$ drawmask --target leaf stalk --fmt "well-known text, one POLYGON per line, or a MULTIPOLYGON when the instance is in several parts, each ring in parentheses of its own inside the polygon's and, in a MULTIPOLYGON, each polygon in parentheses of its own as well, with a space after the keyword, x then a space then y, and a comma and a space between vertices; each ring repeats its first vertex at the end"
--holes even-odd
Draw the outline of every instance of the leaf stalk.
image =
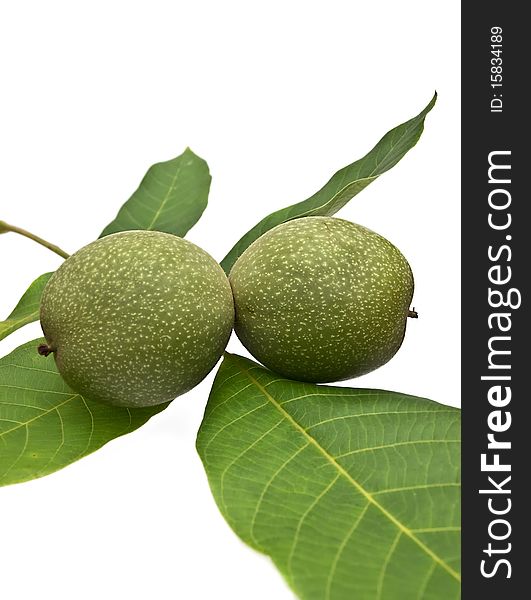
POLYGON ((65 259, 69 258, 70 255, 56 245, 51 243, 36 235, 28 231, 0 220, 0 233, 4 233, 11 232, 16 233, 34 241, 47 248, 60 256, 65 259))

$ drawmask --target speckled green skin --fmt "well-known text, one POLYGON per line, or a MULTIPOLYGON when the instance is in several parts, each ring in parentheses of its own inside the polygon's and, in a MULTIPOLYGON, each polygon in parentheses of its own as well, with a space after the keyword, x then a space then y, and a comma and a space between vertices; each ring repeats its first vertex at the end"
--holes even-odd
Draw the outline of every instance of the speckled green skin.
POLYGON ((252 244, 238 259, 229 275, 235 301, 236 313, 235 329, 239 338, 252 355, 270 369, 292 379, 315 382, 332 382, 356 377, 373 370, 390 360, 401 346, 414 285, 412 273, 408 263, 399 250, 383 237, 361 226, 337 218, 321 217, 306 217, 287 222, 272 229, 252 244))
POLYGON ((51 278, 44 290, 41 303, 41 323, 48 344, 53 351, 59 371, 72 389, 90 398, 120 406, 135 407, 155 405, 169 401, 191 389, 205 377, 219 359, 229 339, 234 319, 233 301, 229 282, 221 268, 206 252, 193 244, 176 236, 160 232, 130 231, 107 236, 83 248, 66 260, 51 278))

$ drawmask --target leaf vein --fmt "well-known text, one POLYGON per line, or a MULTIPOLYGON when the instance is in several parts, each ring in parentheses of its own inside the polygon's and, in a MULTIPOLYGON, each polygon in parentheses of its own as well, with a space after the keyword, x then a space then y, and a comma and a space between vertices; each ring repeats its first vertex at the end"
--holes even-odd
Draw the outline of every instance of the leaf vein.
POLYGON ((425 489, 447 487, 460 487, 461 484, 456 482, 450 482, 446 483, 437 483, 417 485, 407 486, 402 487, 398 488, 391 488, 370 492, 375 495, 398 492, 405 491, 412 491, 421 489, 425 489))
POLYGON ((0 481, 6 478, 6 477, 13 468, 20 460, 24 454, 26 450, 28 444, 29 434, 29 429, 27 424, 24 424, 25 430, 25 439, 23 447, 16 459, 12 463, 10 467, 3 473, 2 477, 0 477, 0 481))
POLYGON ((367 413, 361 413, 349 415, 343 415, 338 417, 334 417, 311 425, 308 428, 308 430, 321 425, 332 422, 354 418, 361 418, 369 416, 387 415, 394 414, 429 414, 452 413, 455 411, 453 410, 421 410, 417 411, 390 411, 367 413))
POLYGON ((441 443, 445 444, 454 443, 459 443, 462 441, 458 439, 438 439, 430 440, 424 439, 422 440, 412 440, 401 442, 397 442, 378 446, 374 446, 365 448, 361 448, 336 456, 337 459, 356 454, 372 451, 384 449, 393 448, 404 446, 422 444, 428 444, 441 443))
POLYGON ((272 483, 287 466, 291 462, 303 451, 311 444, 307 442, 302 446, 280 465, 268 480, 261 493, 251 519, 250 533, 257 546, 260 545, 255 536, 254 531, 258 514, 264 498, 272 483))
POLYGON ((206 452, 211 444, 217 437, 220 434, 226 429, 235 423, 253 413, 263 407, 268 405, 267 401, 260 405, 255 407, 252 409, 241 415, 235 419, 227 423, 222 427, 210 438, 208 442, 204 448, 204 452, 206 452))
MULTIPOLYGON (((242 366, 241 368, 269 400, 285 419, 289 421, 328 461, 338 469, 341 473, 357 490, 362 495, 371 503, 400 530, 414 542, 427 554, 459 582, 460 580, 460 575, 440 557, 417 537, 401 522, 395 517, 379 502, 375 499, 373 494, 368 491, 347 472, 327 450, 320 445, 318 441, 309 434, 269 393, 250 372, 250 371, 242 366)), ((423 411, 412 411, 418 413, 423 411)))
POLYGON ((291 579, 293 576, 292 567, 292 563, 298 542, 303 523, 311 512, 312 512, 322 499, 335 484, 340 477, 340 473, 337 473, 335 477, 331 481, 316 497, 301 516, 297 524, 295 533, 287 562, 289 575, 290 574, 291 579))
POLYGON ((365 515, 371 503, 367 502, 342 541, 337 550, 331 565, 330 571, 327 578, 326 591, 325 599, 330 600, 331 588, 336 569, 342 554, 348 542, 359 525, 359 524, 365 515))
POLYGON ((72 394, 71 396, 59 404, 54 406, 47 410, 43 409, 43 413, 42 413, 15 427, 0 433, 0 438, 23 426, 28 426, 32 422, 40 418, 41 418, 57 409, 57 408, 66 404, 76 398, 81 396, 78 394, 72 394))
MULTIPOLYGON (((175 173, 172 178, 171 182, 167 189, 167 191, 158 209, 155 213, 150 223, 145 229, 151 230, 165 207, 172 193, 175 189, 175 186, 182 169, 183 160, 181 160, 175 173)), ((162 185, 166 185, 161 182, 159 181, 162 185)), ((157 181, 156 177, 153 178, 157 181)))
MULTIPOLYGON (((398 531, 384 560, 380 574, 377 584, 377 600, 381 600, 383 591, 383 586, 388 566, 392 556, 394 553, 397 547, 403 531, 398 531)), ((432 563, 435 564, 435 562, 432 563)))

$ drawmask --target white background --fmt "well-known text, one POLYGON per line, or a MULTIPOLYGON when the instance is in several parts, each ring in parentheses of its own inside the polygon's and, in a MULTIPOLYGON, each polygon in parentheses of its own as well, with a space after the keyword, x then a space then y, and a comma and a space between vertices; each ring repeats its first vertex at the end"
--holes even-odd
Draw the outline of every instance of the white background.
MULTIPOLYGON (((188 237, 220 260, 238 238, 267 213, 312 195, 335 171, 366 153, 386 131, 421 111, 436 88, 440 97, 418 145, 393 169, 355 198, 339 215, 376 230, 396 244, 410 261, 416 278, 415 306, 421 317, 410 324, 402 350, 388 365, 354 382, 355 386, 376 387, 420 395, 453 405, 459 405, 459 3, 414 1, 342 2, 155 1, 101 2, 5 2, 0 12, 0 217, 42 235, 70 252, 93 240, 134 190, 148 166, 181 153, 187 145, 209 162, 213 178, 208 210, 188 237)), ((0 593, 5 600, 172 599, 284 600, 293 596, 269 560, 244 546, 224 522, 211 496, 194 443, 214 374, 137 432, 110 443, 100 451, 49 477, 0 490, 0 593)), ((26 239, 10 234, 0 237, 0 317, 6 317, 32 278, 61 264, 58 257, 26 239)), ((36 323, 2 341, 1 355, 41 333, 36 323)), ((230 351, 243 352, 236 339, 230 340, 230 351)))

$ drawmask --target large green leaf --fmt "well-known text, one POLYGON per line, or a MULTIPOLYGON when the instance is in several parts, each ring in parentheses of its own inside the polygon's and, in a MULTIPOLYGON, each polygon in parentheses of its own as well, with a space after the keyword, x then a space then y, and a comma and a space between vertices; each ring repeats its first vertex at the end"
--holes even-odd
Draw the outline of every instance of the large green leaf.
POLYGON ((223 260, 221 264, 227 274, 237 259, 249 245, 270 229, 289 220, 307 216, 332 216, 342 208, 345 204, 382 174, 390 169, 401 160, 406 153, 416 144, 423 131, 425 118, 436 102, 437 94, 435 94, 431 101, 419 115, 389 131, 376 145, 371 151, 362 158, 338 171, 321 189, 308 199, 272 213, 263 219, 239 240, 223 260))
POLYGON ((4 321, 0 321, 0 340, 6 337, 18 329, 29 323, 33 322, 39 318, 39 308, 41 295, 44 288, 52 273, 45 273, 34 280, 22 297, 17 305, 10 315, 4 321))
POLYGON ((458 598, 460 591, 459 559, 460 553, 460 411, 425 399, 387 391, 319 386, 286 380, 241 357, 227 355, 216 377, 196 443, 218 506, 231 527, 248 544, 271 557, 299 598, 315 600, 418 600, 458 598))
POLYGON ((0 360, 0 486, 26 481, 52 473, 93 452, 114 438, 133 431, 145 423, 150 417, 164 409, 167 405, 138 409, 120 408, 94 402, 76 393, 68 387, 57 371, 52 357, 44 358, 37 354, 37 346, 44 340, 34 340, 18 348, 0 360))
POLYGON ((206 208, 211 179, 207 163, 188 148, 181 155, 171 160, 155 164, 149 168, 140 185, 127 202, 122 206, 114 220, 103 230, 100 237, 121 231, 138 229, 163 231, 183 237, 199 219, 206 208))

